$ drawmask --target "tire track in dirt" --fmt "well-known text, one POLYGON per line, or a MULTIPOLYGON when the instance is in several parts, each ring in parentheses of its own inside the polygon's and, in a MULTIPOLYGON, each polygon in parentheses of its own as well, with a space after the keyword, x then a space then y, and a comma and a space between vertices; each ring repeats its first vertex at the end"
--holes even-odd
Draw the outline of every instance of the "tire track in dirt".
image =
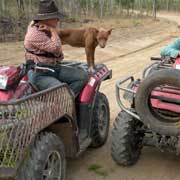
MULTIPOLYGON (((98 180, 105 180, 103 179, 112 180, 151 180, 168 180, 170 179, 175 180, 179 179, 180 175, 179 168, 180 162, 176 160, 176 156, 172 155, 168 153, 163 154, 156 149, 149 148, 145 148, 141 157, 140 161, 134 166, 130 168, 126 168, 120 167, 115 164, 111 158, 110 154, 111 134, 108 141, 108 142, 105 146, 100 149, 96 150, 90 150, 81 157, 79 159, 69 162, 69 167, 68 180, 78 180, 80 176, 82 180, 85 179, 89 180, 93 179, 98 180), (107 176, 102 176, 88 171, 88 167, 93 164, 99 164, 104 170, 107 176), (166 156, 166 158, 163 157, 166 156)), ((101 88, 102 91, 107 95, 110 102, 111 114, 111 126, 120 109, 116 103, 115 94, 115 84, 117 80, 125 76, 132 75, 137 78, 142 76, 142 71, 147 65, 151 64, 150 57, 153 56, 158 56, 161 49, 164 45, 169 43, 174 38, 170 36, 165 36, 159 41, 134 51, 117 56, 113 56, 108 59, 107 60, 107 56, 102 56, 106 58, 105 60, 100 62, 105 63, 109 68, 113 70, 113 76, 112 80, 104 82, 101 88)), ((105 53, 101 52, 101 56, 105 53)))
MULTIPOLYGON (((148 180, 164 180, 175 179, 180 176, 179 167, 180 163, 175 156, 168 153, 164 154, 160 153, 157 149, 145 148, 139 162, 134 166, 130 168, 126 168, 120 167, 115 164, 111 158, 110 154, 111 134, 108 141, 108 142, 105 146, 100 149, 94 150, 90 150, 82 156, 76 160, 72 160, 68 161, 69 168, 68 173, 68 180, 79 180, 79 178, 89 180, 93 179, 97 180, 101 180, 105 179, 110 180, 146 180, 148 176, 148 180), (88 167, 93 164, 99 164, 103 168, 107 175, 103 176, 88 171, 88 167), (165 154, 166 160, 164 157, 165 154)), ((105 63, 109 68, 113 70, 113 76, 112 80, 104 82, 101 88, 102 91, 107 95, 110 102, 111 112, 111 126, 115 118, 115 117, 120 110, 116 103, 115 96, 115 84, 118 79, 128 75, 132 75, 136 77, 136 78, 141 76, 143 68, 150 64, 151 64, 150 57, 158 55, 160 50, 164 44, 163 42, 154 46, 136 53, 128 55, 124 57, 118 58, 105 63)), ((168 39, 167 43, 170 41, 168 39)))
MULTIPOLYGON (((175 156, 167 153, 163 154, 155 150, 148 148, 144 149, 143 153, 139 162, 134 166, 130 168, 124 168, 116 165, 111 158, 110 154, 111 134, 105 146, 99 149, 90 149, 80 157, 74 160, 68 160, 67 180, 77 180, 81 179, 92 180, 145 180, 178 180, 180 177, 179 167, 180 163, 175 156), (99 164, 104 172, 101 174, 91 172, 87 169, 93 164, 99 164)), ((115 118, 115 117, 120 110, 116 103, 115 94, 115 84, 117 80, 125 76, 132 75, 136 77, 136 78, 141 77, 142 71, 147 65, 151 64, 150 57, 159 55, 159 51, 163 46, 171 41, 171 36, 166 32, 165 28, 168 28, 168 25, 163 25, 160 27, 155 27, 151 29, 144 27, 140 32, 135 30, 132 34, 125 33, 125 37, 119 36, 119 29, 115 30, 115 34, 111 38, 106 49, 104 50, 98 48, 96 55, 97 62, 102 62, 106 64, 108 68, 113 70, 113 78, 109 81, 104 82, 102 85, 101 90, 107 95, 110 102, 111 114, 111 126, 115 118)), ((13 49, 13 45, 11 45, 10 52, 0 57, 0 62, 3 64, 18 64, 24 61, 23 52, 18 52, 17 56, 15 55, 16 49, 13 49), (7 60, 3 60, 5 56, 7 60)), ((85 59, 84 50, 80 49, 65 47, 66 59, 76 59, 81 60, 85 59)), ((4 47, 8 49, 8 46, 4 47)), ((1 46, 0 51, 1 53, 1 46)))
POLYGON ((170 36, 166 37, 159 41, 153 43, 142 48, 132 51, 131 51, 128 53, 117 56, 111 57, 113 58, 106 59, 103 61, 101 62, 104 63, 115 59, 124 57, 135 54, 136 53, 140 52, 144 50, 155 46, 159 44, 168 40, 171 40, 172 38, 173 37, 170 36))

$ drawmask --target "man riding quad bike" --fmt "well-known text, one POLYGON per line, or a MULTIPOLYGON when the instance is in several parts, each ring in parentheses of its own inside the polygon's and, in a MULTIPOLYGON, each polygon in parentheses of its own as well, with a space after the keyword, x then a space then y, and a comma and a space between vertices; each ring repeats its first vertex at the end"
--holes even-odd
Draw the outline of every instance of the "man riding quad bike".
MULTIPOLYGON (((65 157, 70 157, 75 158, 85 151, 89 147, 101 147, 106 141, 108 136, 110 116, 109 105, 108 101, 105 95, 99 91, 100 86, 103 81, 111 78, 111 73, 105 65, 98 65, 96 73, 89 75, 89 80, 81 91, 79 96, 75 98, 72 92, 67 84, 63 83, 54 87, 49 88, 45 90, 36 92, 36 88, 29 83, 27 77, 27 73, 32 70, 44 70, 53 71, 53 67, 43 63, 35 63, 31 61, 27 61, 27 63, 17 67, 11 66, 0 66, 0 179, 34 180, 45 179, 59 179, 64 180, 66 172, 66 161, 65 157)), ((76 62, 66 62, 62 65, 69 67, 75 67, 86 72, 88 71, 87 64, 76 62)))
POLYGON ((80 155, 89 147, 101 147, 106 141, 108 136, 110 116, 109 104, 105 95, 99 91, 102 82, 106 80, 111 79, 112 73, 105 65, 97 65, 95 73, 89 74, 87 64, 78 62, 61 62, 63 56, 61 46, 60 40, 56 33, 55 27, 51 27, 57 24, 59 16, 59 12, 53 1, 47 0, 41 0, 39 13, 35 18, 35 24, 30 25, 25 39, 26 57, 26 62, 18 67, 10 66, 0 66, 0 180, 8 179, 25 180, 43 180, 47 179, 56 180, 65 180, 66 170, 66 157, 74 158, 80 155), (37 22, 45 23, 47 28, 44 32, 38 29, 36 25, 37 22), (47 26, 51 26, 50 31, 48 30, 47 26))
MULTIPOLYGON (((179 63, 172 63, 176 65, 164 69, 164 66, 157 71, 155 71, 152 73, 143 73, 146 74, 142 80, 136 80, 131 76, 118 81, 116 87, 116 96, 118 104, 122 110, 116 118, 112 132, 112 148, 111 153, 114 160, 120 165, 127 166, 134 165, 138 160, 142 150, 143 146, 152 146, 157 148, 163 151, 168 151, 176 153, 178 156, 180 153, 180 103, 180 71, 177 67, 179 63), (124 98, 129 101, 130 105, 129 107, 125 106, 120 93, 121 91, 125 91, 124 98), (127 87, 123 84, 129 81, 131 81, 129 86, 127 87)), ((175 62, 179 62, 178 58, 175 62)))
POLYGON ((158 71, 160 69, 165 69, 169 68, 180 69, 180 37, 173 42, 163 48, 160 53, 161 55, 161 57, 160 58, 154 57, 151 58, 152 61, 157 61, 146 68, 143 73, 143 78, 144 78, 149 75, 153 73, 154 72, 158 71))
POLYGON ((174 69, 179 69, 180 71, 180 57, 174 58, 173 58, 169 56, 165 56, 161 57, 151 57, 152 62, 153 61, 157 61, 146 68, 144 69, 143 74, 143 78, 144 78, 152 74, 153 73, 163 69, 169 69, 173 68, 174 69))

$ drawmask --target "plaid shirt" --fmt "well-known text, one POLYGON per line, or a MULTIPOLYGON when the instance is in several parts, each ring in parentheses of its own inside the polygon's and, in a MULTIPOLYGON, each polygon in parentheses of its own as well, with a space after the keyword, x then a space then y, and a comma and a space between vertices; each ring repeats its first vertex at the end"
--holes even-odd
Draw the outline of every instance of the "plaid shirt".
POLYGON ((36 62, 42 62, 49 63, 53 64, 60 61, 64 59, 63 53, 59 53, 59 51, 58 51, 61 47, 61 43, 60 38, 56 38, 50 37, 44 32, 39 30, 37 25, 29 25, 28 28, 27 33, 25 37, 24 46, 26 50, 25 57, 26 60, 32 60, 36 62), (54 57, 46 57, 41 55, 41 56, 37 54, 47 54, 45 53, 50 53, 54 55, 54 57), (34 53, 31 53, 32 52, 34 53))

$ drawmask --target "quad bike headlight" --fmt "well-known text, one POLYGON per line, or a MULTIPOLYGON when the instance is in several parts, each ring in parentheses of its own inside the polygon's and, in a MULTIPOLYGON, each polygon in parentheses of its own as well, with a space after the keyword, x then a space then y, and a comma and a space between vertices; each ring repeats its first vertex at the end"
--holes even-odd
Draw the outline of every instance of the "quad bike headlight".
POLYGON ((176 69, 180 70, 180 64, 176 64, 176 69))
POLYGON ((7 84, 8 80, 8 77, 5 75, 0 75, 0 89, 4 89, 2 90, 6 89, 7 84))

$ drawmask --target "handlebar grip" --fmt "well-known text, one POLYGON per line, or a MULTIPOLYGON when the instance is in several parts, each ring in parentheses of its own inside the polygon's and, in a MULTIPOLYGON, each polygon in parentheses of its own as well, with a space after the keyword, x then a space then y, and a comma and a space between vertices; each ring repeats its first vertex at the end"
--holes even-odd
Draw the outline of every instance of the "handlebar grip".
POLYGON ((161 61, 163 59, 160 57, 151 57, 151 60, 154 61, 161 61))

